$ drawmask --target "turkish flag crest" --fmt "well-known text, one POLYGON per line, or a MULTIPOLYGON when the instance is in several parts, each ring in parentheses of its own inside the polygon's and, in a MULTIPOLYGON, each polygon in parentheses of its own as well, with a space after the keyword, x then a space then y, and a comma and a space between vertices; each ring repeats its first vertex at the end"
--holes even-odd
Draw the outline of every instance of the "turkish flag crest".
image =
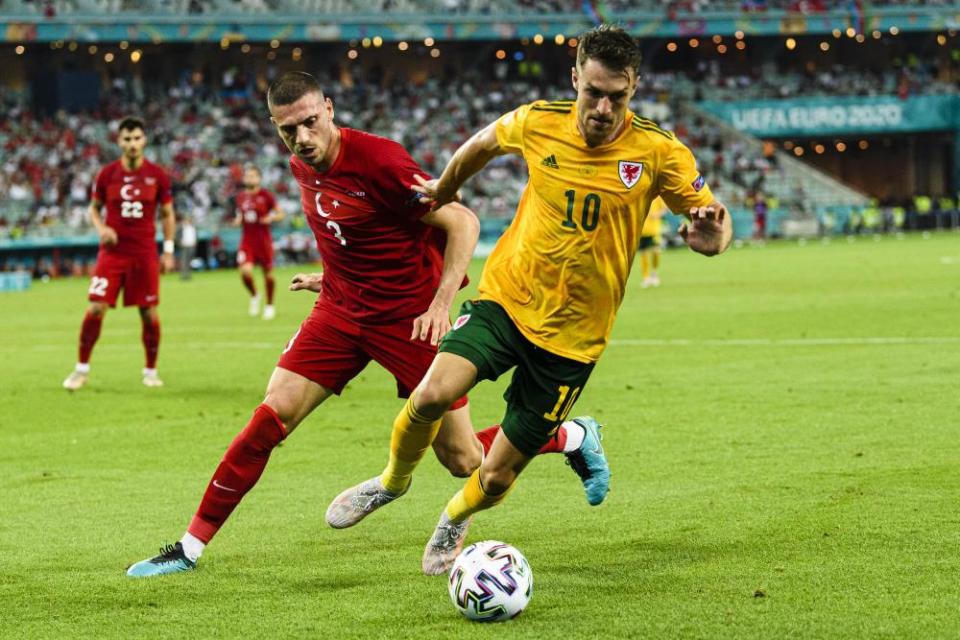
POLYGON ((638 162, 620 160, 619 163, 619 176, 624 185, 629 189, 633 187, 639 180, 643 171, 643 164, 638 162))

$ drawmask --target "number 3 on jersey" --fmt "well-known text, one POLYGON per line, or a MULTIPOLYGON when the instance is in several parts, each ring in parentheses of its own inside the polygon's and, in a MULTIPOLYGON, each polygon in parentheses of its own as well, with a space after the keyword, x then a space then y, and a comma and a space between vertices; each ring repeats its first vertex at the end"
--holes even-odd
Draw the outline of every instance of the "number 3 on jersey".
MULTIPOLYGON (((332 231, 335 237, 343 247, 348 245, 342 234, 341 228, 337 222, 330 220, 326 220, 326 227, 332 231)), ((330 214, 324 211, 321 202, 321 197, 322 193, 318 191, 316 194, 315 201, 317 211, 319 215, 325 218, 328 218, 330 214)))

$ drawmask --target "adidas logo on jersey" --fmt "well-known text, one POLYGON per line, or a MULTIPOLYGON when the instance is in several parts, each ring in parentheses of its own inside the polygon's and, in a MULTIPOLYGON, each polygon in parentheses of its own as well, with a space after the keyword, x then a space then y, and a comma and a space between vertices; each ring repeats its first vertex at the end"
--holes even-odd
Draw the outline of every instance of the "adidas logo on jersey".
POLYGON ((559 169, 559 166, 554 155, 552 154, 542 160, 541 164, 546 167, 555 169, 559 169))

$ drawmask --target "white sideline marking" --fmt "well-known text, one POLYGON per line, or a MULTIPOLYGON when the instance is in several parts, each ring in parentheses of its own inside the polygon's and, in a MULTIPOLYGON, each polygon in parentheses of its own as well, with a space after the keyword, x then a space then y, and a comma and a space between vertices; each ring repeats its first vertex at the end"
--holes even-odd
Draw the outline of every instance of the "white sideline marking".
POLYGON ((615 339, 610 341, 610 346, 715 346, 738 347, 765 346, 840 346, 883 345, 940 344, 960 344, 960 336, 940 336, 938 337, 872 337, 826 338, 769 339, 765 338, 753 339, 615 339))

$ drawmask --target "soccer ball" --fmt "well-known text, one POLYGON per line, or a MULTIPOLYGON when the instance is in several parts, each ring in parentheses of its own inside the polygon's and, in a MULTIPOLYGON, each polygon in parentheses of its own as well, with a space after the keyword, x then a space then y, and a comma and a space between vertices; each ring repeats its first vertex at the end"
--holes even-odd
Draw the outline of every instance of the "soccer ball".
POLYGON ((449 573, 449 593, 454 605, 461 614, 474 621, 489 622, 504 621, 514 618, 524 610, 530 599, 533 587, 532 571, 528 562, 521 552, 511 545, 498 541, 483 541, 468 546, 456 559, 449 573))

